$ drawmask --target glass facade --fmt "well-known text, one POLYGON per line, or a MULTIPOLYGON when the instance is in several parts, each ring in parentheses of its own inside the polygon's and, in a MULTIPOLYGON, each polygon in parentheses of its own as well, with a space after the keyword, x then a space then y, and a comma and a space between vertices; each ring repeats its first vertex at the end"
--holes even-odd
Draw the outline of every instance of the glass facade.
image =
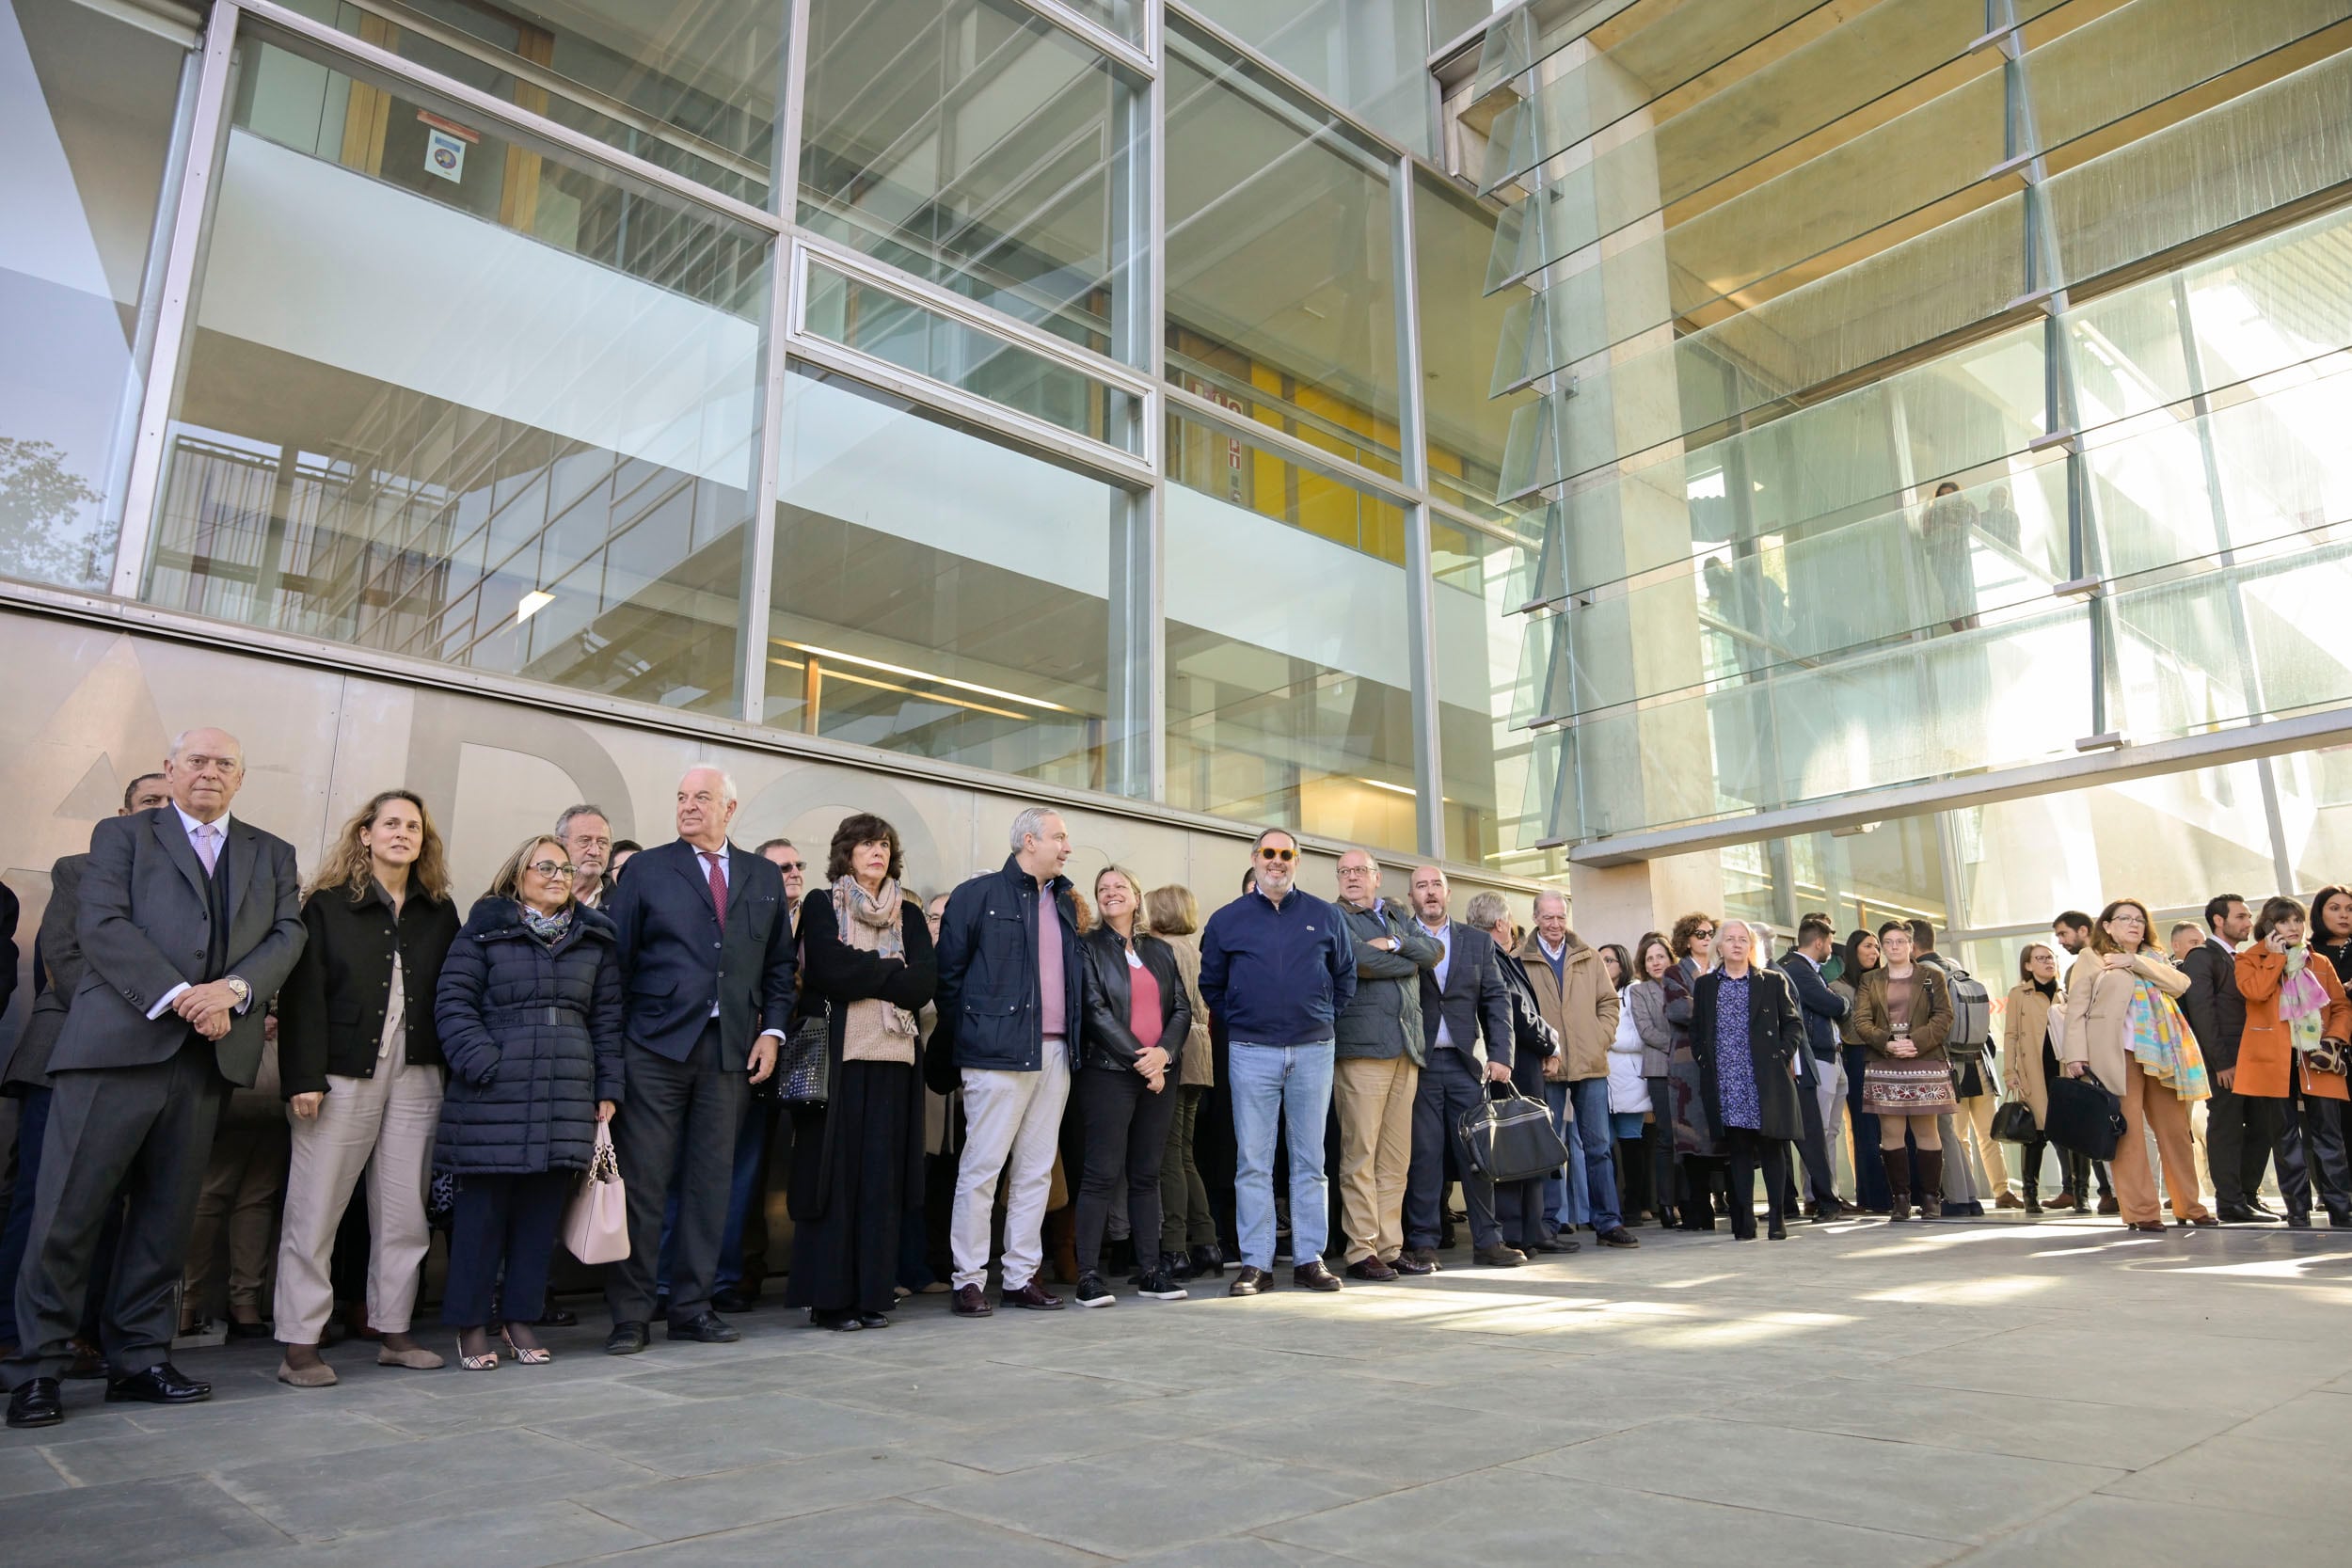
POLYGON ((2265 744, 2256 727, 2352 705, 2352 658, 2326 630, 2351 576, 2352 0, 1538 1, 1495 15, 1484 0, 727 0, 643 11, 583 0, 269 0, 186 12, 136 0, 0 0, 0 578, 137 600, 169 614, 767 728, 788 749, 835 742, 1536 879, 1674 852, 1673 834, 1707 834, 1730 908, 1769 918, 1917 913, 2000 941, 2095 870, 2170 907, 2208 882, 2313 879, 2352 841, 2352 752, 2265 744), (1994 872, 2044 841, 2074 847, 2014 877, 1994 872), (2193 750, 2241 729, 2257 738, 2227 757, 2193 750))

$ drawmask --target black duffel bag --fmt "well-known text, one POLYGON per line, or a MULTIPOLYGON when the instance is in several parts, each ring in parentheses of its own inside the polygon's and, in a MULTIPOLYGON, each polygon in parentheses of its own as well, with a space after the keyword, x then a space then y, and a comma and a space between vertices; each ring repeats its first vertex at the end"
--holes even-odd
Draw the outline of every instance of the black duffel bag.
POLYGON ((2087 1071, 2080 1077, 2058 1076, 2048 1086, 2047 1137, 2054 1143, 2096 1161, 2110 1161, 2127 1130, 2120 1097, 2107 1089, 2093 1073, 2087 1071))
POLYGON ((1991 1134, 1994 1140, 2029 1146, 2042 1135, 2029 1103, 2022 1100, 2011 1100, 1999 1104, 1991 1119, 1991 1134))
POLYGON ((1548 1177, 1565 1166, 1569 1151, 1552 1125, 1547 1104, 1518 1092, 1510 1083, 1488 1082, 1489 1098, 1465 1115, 1455 1130, 1464 1169, 1502 1184, 1548 1177))

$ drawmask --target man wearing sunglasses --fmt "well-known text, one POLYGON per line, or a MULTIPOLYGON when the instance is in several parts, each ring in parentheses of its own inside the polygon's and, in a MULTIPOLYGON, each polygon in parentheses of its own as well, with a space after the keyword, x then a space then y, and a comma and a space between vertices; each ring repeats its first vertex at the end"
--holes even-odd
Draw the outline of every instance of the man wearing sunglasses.
POLYGON ((1200 995, 1229 1034, 1229 1069, 1236 1148, 1235 1196, 1242 1265, 1228 1294, 1252 1297, 1268 1286, 1275 1237, 1272 1166, 1279 1129, 1288 1131, 1295 1285, 1318 1291, 1338 1291, 1342 1284, 1322 1260, 1329 1215, 1324 1137, 1333 1090, 1335 1021, 1354 994, 1358 978, 1351 939, 1339 909, 1295 887, 1298 847, 1292 833, 1269 828, 1253 846, 1254 888, 1213 914, 1201 936, 1200 995))

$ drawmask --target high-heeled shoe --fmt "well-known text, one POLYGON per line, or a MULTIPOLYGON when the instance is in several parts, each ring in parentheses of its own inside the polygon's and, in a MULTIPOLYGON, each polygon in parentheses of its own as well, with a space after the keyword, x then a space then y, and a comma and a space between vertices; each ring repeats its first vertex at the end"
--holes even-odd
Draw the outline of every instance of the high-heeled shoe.
POLYGON ((467 1354, 462 1338, 457 1344, 459 1363, 462 1370, 469 1371, 486 1371, 495 1370, 500 1366, 501 1358, 495 1348, 477 1355, 467 1354))
POLYGON ((501 1338, 513 1358, 522 1365, 545 1365, 551 1361, 551 1353, 540 1346, 523 1347, 516 1344, 509 1332, 501 1330, 501 1338))

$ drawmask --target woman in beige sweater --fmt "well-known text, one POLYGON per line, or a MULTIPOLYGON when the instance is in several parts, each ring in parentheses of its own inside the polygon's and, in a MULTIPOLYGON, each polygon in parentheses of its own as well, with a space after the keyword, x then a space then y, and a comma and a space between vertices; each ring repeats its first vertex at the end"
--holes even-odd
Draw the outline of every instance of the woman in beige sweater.
POLYGON ((2124 898, 2108 904, 2093 927, 2090 943, 2070 975, 2060 1056, 2067 1076, 2093 1074, 2104 1086, 2120 1096, 2126 1125, 2111 1164, 2123 1224, 2138 1231, 2162 1232, 2162 1211, 2145 1145, 2146 1132, 2154 1132, 2166 1185, 2182 1223, 2207 1227, 2219 1224, 2202 1205, 2194 1164, 2187 1103, 2161 1081, 2144 1072, 2133 1051, 2132 1003, 2144 987, 2157 1006, 2185 994, 2190 981, 2150 941, 2151 921, 2143 902, 2124 898))

